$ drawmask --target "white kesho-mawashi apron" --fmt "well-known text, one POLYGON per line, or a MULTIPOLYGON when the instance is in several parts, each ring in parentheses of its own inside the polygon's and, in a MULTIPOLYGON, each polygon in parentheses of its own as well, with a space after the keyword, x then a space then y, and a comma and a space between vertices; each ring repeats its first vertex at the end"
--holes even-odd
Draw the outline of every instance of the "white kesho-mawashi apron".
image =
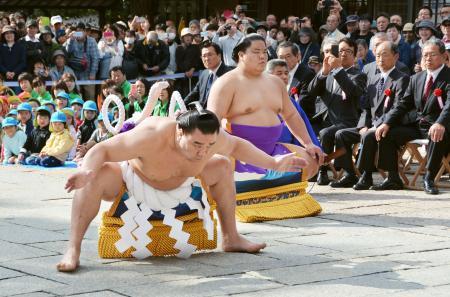
POLYGON ((196 246, 188 243, 190 234, 182 230, 183 222, 176 218, 176 211, 174 208, 181 204, 186 203, 190 210, 197 210, 199 218, 203 220, 203 224, 208 236, 208 240, 213 240, 214 236, 214 225, 210 215, 210 206, 207 199, 207 195, 201 187, 200 180, 193 178, 189 178, 180 186, 174 190, 166 191, 161 191, 153 188, 143 181, 134 171, 128 160, 120 163, 123 179, 126 184, 129 197, 124 203, 129 209, 120 216, 124 224, 118 231, 122 238, 114 244, 121 254, 133 246, 137 250, 132 253, 134 258, 143 259, 153 255, 147 248, 147 244, 151 243, 151 238, 147 235, 153 226, 148 220, 155 211, 160 211, 164 216, 163 223, 171 227, 169 236, 176 240, 175 248, 180 250, 176 257, 186 258, 196 251, 196 246), (201 202, 196 200, 191 197, 194 187, 199 187, 202 191, 202 195, 201 202))

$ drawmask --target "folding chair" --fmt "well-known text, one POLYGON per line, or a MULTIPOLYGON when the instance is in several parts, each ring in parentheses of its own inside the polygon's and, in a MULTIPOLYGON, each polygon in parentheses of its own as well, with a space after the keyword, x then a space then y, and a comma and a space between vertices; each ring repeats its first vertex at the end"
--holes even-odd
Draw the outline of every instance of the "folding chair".
POLYGON ((449 188, 450 188, 450 183, 442 183, 441 180, 442 175, 446 172, 450 174, 450 153, 445 157, 443 157, 442 162, 442 164, 437 174, 435 179, 435 183, 438 187, 449 188))

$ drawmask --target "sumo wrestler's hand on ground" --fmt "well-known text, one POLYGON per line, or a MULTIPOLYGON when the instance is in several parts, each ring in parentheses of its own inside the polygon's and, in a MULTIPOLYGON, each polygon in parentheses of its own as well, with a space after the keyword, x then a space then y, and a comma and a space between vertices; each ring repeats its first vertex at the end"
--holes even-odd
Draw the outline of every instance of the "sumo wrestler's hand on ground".
POLYGON ((291 154, 282 155, 274 157, 276 162, 274 170, 276 171, 285 172, 297 172, 308 165, 308 162, 304 159, 296 156, 296 153, 289 153, 291 154))
POLYGON ((91 170, 79 170, 79 171, 69 177, 66 183, 65 188, 69 193, 73 190, 82 188, 91 180, 93 175, 93 171, 91 170))

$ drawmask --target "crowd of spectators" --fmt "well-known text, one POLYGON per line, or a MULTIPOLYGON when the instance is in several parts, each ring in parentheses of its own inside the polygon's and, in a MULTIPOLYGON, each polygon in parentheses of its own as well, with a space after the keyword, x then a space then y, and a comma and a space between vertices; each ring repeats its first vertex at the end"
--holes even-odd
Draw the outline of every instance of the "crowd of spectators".
MULTIPOLYGON (((216 79, 237 65, 232 54, 235 47, 245 35, 254 33, 263 36, 266 41, 268 60, 281 59, 286 62, 288 73, 287 90, 291 93, 292 87, 299 88, 300 104, 318 133, 323 136, 324 122, 320 114, 320 99, 311 82, 322 74, 329 45, 346 41, 349 46, 347 63, 356 69, 355 77, 364 72, 366 76, 361 92, 367 92, 367 82, 371 74, 366 71, 376 60, 377 40, 392 42, 399 53, 394 66, 409 76, 426 71, 427 67, 422 52, 428 41, 441 41, 446 49, 446 64, 449 65, 450 39, 450 6, 444 5, 439 12, 439 24, 434 24, 432 8, 425 6, 421 7, 414 22, 406 22, 400 15, 381 12, 374 16, 366 14, 348 15, 338 0, 327 1, 319 0, 315 11, 306 13, 295 12, 284 18, 270 14, 263 20, 256 20, 246 15, 240 4, 219 16, 191 20, 184 26, 170 19, 155 24, 147 17, 137 16, 107 24, 100 28, 83 23, 69 24, 59 15, 51 16, 49 24, 44 24, 45 18, 25 15, 21 12, 5 12, 0 14, 0 79, 5 82, 17 82, 18 86, 0 88, 0 120, 4 121, 2 160, 6 163, 24 163, 58 166, 67 159, 80 159, 93 144, 109 137, 98 112, 106 95, 115 94, 123 101, 128 118, 145 107, 150 83, 144 78, 181 73, 183 77, 170 82, 170 87, 161 94, 153 114, 167 116, 168 102, 173 91, 179 91, 186 102, 199 101, 206 107, 210 87, 216 79), (88 83, 95 80, 102 80, 101 84, 88 83), (194 73, 204 70, 199 78, 194 73), (58 147, 56 152, 47 147, 58 147), (51 139, 47 143, 41 139, 51 139), (38 155, 38 159, 28 157, 38 155), (47 131, 50 124, 52 132, 47 131)), ((118 117, 116 110, 111 109, 111 121, 118 117)), ((364 95, 357 93, 358 101, 363 102, 364 95)))

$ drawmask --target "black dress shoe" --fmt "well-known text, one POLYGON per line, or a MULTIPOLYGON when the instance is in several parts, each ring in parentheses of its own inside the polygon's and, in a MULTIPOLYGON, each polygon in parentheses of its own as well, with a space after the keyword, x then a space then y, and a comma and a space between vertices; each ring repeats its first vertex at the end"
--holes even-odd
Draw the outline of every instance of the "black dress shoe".
POLYGON ((373 185, 373 181, 372 178, 367 178, 361 177, 358 181, 353 187, 354 190, 366 190, 371 189, 369 188, 373 185))
POLYGON ((399 190, 403 189, 403 184, 401 180, 399 179, 391 179, 387 178, 380 184, 372 186, 372 187, 369 189, 378 191, 385 190, 399 190))
POLYGON ((320 185, 328 185, 330 182, 330 180, 327 174, 327 172, 321 172, 319 171, 317 178, 317 184, 320 185))
POLYGON ((435 185, 433 180, 429 179, 424 179, 423 185, 424 183, 424 189, 425 193, 433 195, 435 195, 439 194, 439 190, 438 189, 435 185))
POLYGON ((331 187, 336 188, 350 188, 354 186, 358 181, 358 179, 356 175, 354 174, 348 174, 344 176, 340 179, 340 180, 332 182, 330 185, 331 187))

